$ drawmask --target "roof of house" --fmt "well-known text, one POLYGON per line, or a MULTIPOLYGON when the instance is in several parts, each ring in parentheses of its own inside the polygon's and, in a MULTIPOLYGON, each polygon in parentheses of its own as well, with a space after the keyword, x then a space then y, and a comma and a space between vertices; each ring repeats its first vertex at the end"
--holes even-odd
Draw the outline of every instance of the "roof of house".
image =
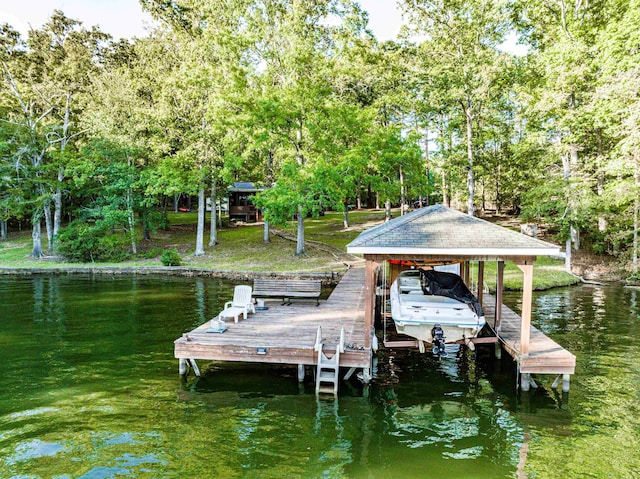
POLYGON ((503 257, 514 256, 561 256, 560 246, 536 239, 467 214, 437 204, 419 209, 367 230, 363 232, 347 246, 347 252, 354 254, 402 255, 487 256, 503 257))
POLYGON ((229 187, 228 190, 230 192, 236 192, 253 193, 264 190, 264 188, 259 188, 255 186, 253 182, 235 182, 234 185, 229 187))

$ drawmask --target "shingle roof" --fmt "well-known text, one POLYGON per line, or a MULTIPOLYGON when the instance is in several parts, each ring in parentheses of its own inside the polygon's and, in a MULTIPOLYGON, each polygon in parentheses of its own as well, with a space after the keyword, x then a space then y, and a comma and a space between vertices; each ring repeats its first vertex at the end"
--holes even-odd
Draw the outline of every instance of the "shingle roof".
POLYGON ((560 255, 560 247, 519 233, 438 204, 419 209, 363 232, 347 246, 348 253, 365 254, 432 254, 455 255, 501 255, 505 256, 536 255, 551 256, 560 255))

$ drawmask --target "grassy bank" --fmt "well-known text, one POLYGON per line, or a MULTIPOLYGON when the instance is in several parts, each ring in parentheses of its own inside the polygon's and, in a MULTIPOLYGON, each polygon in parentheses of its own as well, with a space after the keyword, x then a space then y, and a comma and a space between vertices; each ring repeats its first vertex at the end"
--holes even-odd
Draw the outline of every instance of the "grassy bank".
MULTIPOLYGON (((534 277, 533 281, 535 290, 543 290, 558 287, 574 285, 580 282, 576 277, 566 273, 563 261, 545 257, 541 257, 536 260, 534 268, 534 277)), ((505 262, 504 279, 504 290, 521 290, 523 286, 523 274, 514 263, 505 262)), ((495 292, 497 272, 497 262, 486 262, 484 276, 485 282, 491 292, 495 292)), ((477 272, 473 272, 472 277, 475 279, 477 272)))
MULTIPOLYGON (((222 271, 314 272, 345 271, 346 264, 357 262, 358 258, 346 254, 346 246, 362 231, 382 222, 384 218, 384 211, 365 210, 349 212, 350 228, 343 228, 343 214, 331 212, 319 218, 310 218, 305 221, 305 234, 307 253, 302 256, 295 256, 296 223, 292 222, 272 232, 270 244, 263 243, 263 225, 226 226, 218 230, 218 245, 205 248, 205 256, 194 256, 197 217, 195 213, 170 213, 169 218, 170 228, 155 233, 151 241, 139 241, 139 255, 120 263, 91 263, 87 264, 69 263, 56 258, 35 260, 29 256, 32 248, 30 231, 12 232, 7 242, 0 243, 0 267, 45 268, 120 266, 161 266, 160 255, 163 250, 174 248, 180 253, 183 265, 200 268, 210 268, 222 271)), ((575 284, 578 280, 564 272, 564 267, 561 261, 540 257, 534 270, 534 288, 541 289, 575 284)), ((522 274, 514 264, 507 263, 505 271, 505 289, 522 289, 522 274)), ((489 261, 485 267, 485 281, 494 291, 497 264, 489 261)))

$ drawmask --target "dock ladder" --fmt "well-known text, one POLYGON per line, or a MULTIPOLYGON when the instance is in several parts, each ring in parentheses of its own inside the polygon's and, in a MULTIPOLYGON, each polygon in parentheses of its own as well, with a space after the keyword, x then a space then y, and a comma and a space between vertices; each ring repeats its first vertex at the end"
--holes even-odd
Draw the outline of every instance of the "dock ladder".
POLYGON ((344 352, 344 328, 341 328, 340 338, 333 356, 329 357, 323 351, 324 344, 322 341, 322 330, 320 325, 318 328, 314 350, 318 352, 317 368, 316 375, 316 396, 323 394, 331 394, 337 397, 338 390, 340 359, 340 354, 344 352))

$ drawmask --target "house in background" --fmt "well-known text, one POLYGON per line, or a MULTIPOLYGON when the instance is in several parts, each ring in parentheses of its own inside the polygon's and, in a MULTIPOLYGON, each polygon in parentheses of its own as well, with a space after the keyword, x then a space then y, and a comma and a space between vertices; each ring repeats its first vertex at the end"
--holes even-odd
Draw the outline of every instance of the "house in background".
POLYGON ((256 188, 252 182, 235 182, 234 185, 228 188, 229 196, 229 218, 239 220, 246 222, 253 222, 262 221, 263 217, 260 210, 258 210, 249 198, 258 192, 264 190, 264 188, 256 188))

